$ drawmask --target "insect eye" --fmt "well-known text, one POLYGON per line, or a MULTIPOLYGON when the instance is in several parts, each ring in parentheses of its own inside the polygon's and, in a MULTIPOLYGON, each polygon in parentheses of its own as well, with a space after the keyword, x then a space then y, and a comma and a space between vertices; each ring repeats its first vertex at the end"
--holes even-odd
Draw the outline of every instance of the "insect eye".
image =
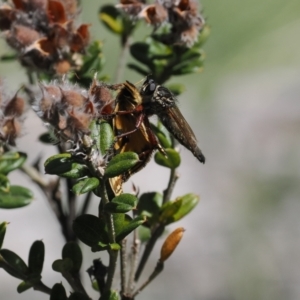
POLYGON ((156 82, 155 84, 154 82, 150 84, 149 87, 149 92, 154 92, 156 87, 156 82))
POLYGON ((157 85, 156 84, 154 81, 155 80, 150 79, 148 84, 145 88, 144 93, 149 95, 153 94, 153 93, 155 90, 157 85))

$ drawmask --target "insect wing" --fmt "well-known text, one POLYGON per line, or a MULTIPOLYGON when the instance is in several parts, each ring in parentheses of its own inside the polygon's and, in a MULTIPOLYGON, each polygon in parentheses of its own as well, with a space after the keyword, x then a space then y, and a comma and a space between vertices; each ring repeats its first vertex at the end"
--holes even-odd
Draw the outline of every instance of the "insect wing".
POLYGON ((197 144, 197 141, 194 133, 176 105, 168 108, 163 112, 160 112, 159 117, 163 124, 180 143, 192 152, 195 157, 202 163, 205 163, 205 158, 197 144))
POLYGON ((133 167, 122 175, 123 182, 127 181, 131 175, 139 171, 147 164, 151 157, 151 156, 155 149, 164 150, 158 142, 150 127, 150 125, 146 116, 145 115, 137 129, 137 125, 138 117, 142 115, 133 112, 141 102, 141 97, 139 92, 135 86, 129 82, 126 82, 120 91, 117 97, 117 103, 114 111, 116 115, 113 120, 113 129, 117 139, 114 145, 115 154, 132 151, 139 155, 140 161, 133 167), (129 112, 127 114, 123 112, 129 112), (126 135, 127 131, 129 135, 126 135))

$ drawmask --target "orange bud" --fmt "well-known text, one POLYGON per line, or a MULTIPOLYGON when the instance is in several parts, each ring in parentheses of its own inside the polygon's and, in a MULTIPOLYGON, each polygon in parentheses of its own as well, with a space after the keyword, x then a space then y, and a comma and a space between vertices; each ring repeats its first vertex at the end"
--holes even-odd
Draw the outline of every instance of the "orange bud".
POLYGON ((183 227, 178 227, 180 228, 175 229, 166 239, 161 249, 160 261, 162 262, 166 261, 176 248, 180 241, 182 237, 185 230, 183 227))

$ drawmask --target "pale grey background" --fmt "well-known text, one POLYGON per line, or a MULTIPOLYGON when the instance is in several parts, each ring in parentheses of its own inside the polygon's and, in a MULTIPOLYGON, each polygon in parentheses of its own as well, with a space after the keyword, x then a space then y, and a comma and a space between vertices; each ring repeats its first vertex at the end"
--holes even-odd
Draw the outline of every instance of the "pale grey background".
MULTIPOLYGON (((200 146, 207 158, 207 162, 203 167, 187 150, 182 148, 182 166, 178 169, 181 175, 174 192, 174 197, 191 191, 201 196, 201 203, 188 217, 172 227, 183 226, 187 230, 181 244, 167 263, 164 272, 138 299, 242 300, 294 300, 300 298, 300 223, 299 219, 300 203, 300 153, 299 133, 300 129, 300 43, 299 39, 300 21, 299 17, 300 1, 266 0, 262 1, 254 0, 203 0, 204 14, 212 28, 211 36, 205 48, 207 55, 204 73, 173 79, 173 82, 183 82, 188 90, 179 98, 180 108, 196 133, 200 146)), ((46 246, 46 258, 42 281, 50 286, 63 280, 60 275, 51 270, 52 261, 60 257, 63 240, 53 214, 38 190, 34 202, 27 208, 9 211, 0 210, 0 220, 10 221, 4 247, 15 251, 26 260, 29 248, 34 240, 42 239, 46 246)), ((84 5, 83 20, 93 24, 93 37, 104 39, 107 59, 106 72, 112 74, 118 55, 118 41, 98 25, 96 12, 101 1, 82 1, 84 5)), ((152 164, 130 180, 140 187, 141 191, 163 190, 167 183, 167 170, 152 164)), ((50 154, 53 149, 37 149, 35 134, 44 131, 42 124, 32 114, 27 118, 25 134, 18 144, 20 150, 29 152, 31 161, 39 153, 50 154)), ((19 282, 0 270, 1 299, 49 299, 46 295, 30 290, 19 296, 15 290, 19 282)), ((11 88, 17 89, 23 79, 21 70, 16 74, 13 66, 0 64, 0 75, 6 79, 11 88)), ((18 184, 30 185, 21 176, 15 175, 10 179, 18 184)), ((136 73, 126 73, 126 79, 136 83, 140 78, 136 73)), ((154 266, 160 249, 156 248, 150 265, 154 266)), ((84 262, 83 271, 90 265, 92 258, 88 256, 84 262)), ((95 198, 91 212, 96 210, 97 202, 95 198)), ((89 286, 88 277, 84 274, 84 282, 89 286)), ((88 255, 88 247, 82 246, 84 253, 88 255)), ((91 292, 92 297, 97 300, 97 293, 91 292)), ((3 54, 5 50, 1 43, 0 50, 3 54)), ((103 254, 92 254, 97 258, 103 254)))

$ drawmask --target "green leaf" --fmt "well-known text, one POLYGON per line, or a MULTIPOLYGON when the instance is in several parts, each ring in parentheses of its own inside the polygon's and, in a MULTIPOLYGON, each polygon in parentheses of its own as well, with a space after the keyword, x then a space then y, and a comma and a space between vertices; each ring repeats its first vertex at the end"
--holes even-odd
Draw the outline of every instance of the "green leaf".
POLYGON ((9 274, 17 278, 22 279, 23 276, 28 274, 29 272, 29 270, 26 264, 25 263, 18 255, 11 251, 7 249, 1 249, 0 252, 0 254, 10 266, 14 268, 16 272, 13 273, 6 270, 9 274))
POLYGON ((6 231, 6 228, 8 224, 8 222, 2 222, 0 225, 0 250, 2 247, 6 231))
POLYGON ((110 148, 112 147, 114 140, 114 136, 113 131, 109 123, 105 121, 102 121, 100 127, 100 151, 102 155, 105 155, 110 148))
POLYGON ((51 291, 50 300, 67 300, 67 297, 65 289, 62 284, 58 283, 57 283, 52 287, 51 291))
POLYGON ((53 137, 47 132, 45 133, 40 135, 39 137, 39 141, 45 144, 52 145, 53 145, 54 141, 53 142, 53 137))
POLYGON ((99 18, 106 27, 111 31, 116 34, 121 34, 123 31, 123 25, 121 13, 119 11, 115 6, 111 5, 106 5, 101 7, 101 9, 99 13, 99 18))
POLYGON ((14 61, 12 60, 17 60, 17 55, 14 53, 10 53, 12 54, 5 54, 0 56, 0 61, 7 62, 14 61))
POLYGON ((72 187, 72 190, 74 194, 78 195, 86 193, 91 191, 98 187, 100 183, 98 178, 93 177, 91 178, 86 178, 81 180, 72 187))
POLYGON ((144 226, 140 226, 138 229, 138 234, 139 238, 141 241, 141 243, 144 243, 148 241, 151 237, 151 232, 150 228, 148 228, 144 226))
POLYGON ((129 170, 131 168, 138 162, 139 162, 139 157, 136 153, 132 152, 124 152, 113 157, 110 162, 109 162, 105 171, 105 176, 109 177, 110 178, 120 175, 125 172, 129 170))
POLYGON ((191 211, 195 208, 199 201, 199 197, 197 195, 190 193, 176 199, 175 201, 166 203, 162 208, 160 218, 160 222, 166 225, 175 222, 179 220, 185 216, 191 211))
POLYGON ((17 290, 18 293, 22 293, 27 290, 31 288, 32 288, 33 284, 33 283, 25 281, 22 282, 18 285, 17 290))
POLYGON ((175 66, 172 70, 172 74, 175 76, 176 75, 182 75, 194 73, 198 73, 202 71, 203 69, 204 56, 200 56, 199 58, 186 62, 184 62, 175 66))
POLYGON ((155 192, 149 192, 141 195, 137 206, 138 213, 139 215, 143 215, 149 217, 151 217, 159 214, 161 205, 162 205, 163 199, 163 198, 162 194, 155 192))
POLYGON ((57 175, 61 177, 76 179, 89 175, 89 173, 88 169, 85 165, 75 162, 71 154, 67 153, 63 153, 61 154, 55 155, 47 159, 44 165, 46 174, 50 174, 53 175, 57 175))
POLYGON ((135 208, 137 203, 137 199, 135 195, 129 194, 124 193, 112 199, 112 201, 108 203, 104 206, 104 210, 110 213, 125 213, 130 211, 135 208))
POLYGON ((69 258, 65 258, 63 259, 59 259, 54 261, 52 265, 52 269, 55 271, 60 273, 71 272, 71 271, 73 268, 73 263, 71 259, 69 258))
POLYGON ((181 202, 179 201, 175 201, 173 202, 168 202, 163 206, 161 210, 161 214, 159 218, 160 223, 167 224, 172 223, 174 219, 174 215, 177 213, 181 206, 181 202))
POLYGON ((196 48, 200 48, 207 40, 210 34, 211 30, 210 26, 206 25, 202 28, 202 29, 199 36, 198 37, 198 41, 194 44, 193 49, 194 47, 196 48))
POLYGON ((180 165, 181 161, 180 155, 176 150, 169 148, 165 149, 167 156, 166 158, 162 153, 158 152, 155 155, 155 162, 160 165, 171 169, 175 169, 176 168, 180 165))
POLYGON ((0 208, 10 209, 15 208, 19 208, 27 205, 30 204, 33 198, 33 193, 28 189, 24 187, 18 186, 14 186, 14 185, 10 187, 10 191, 8 193, 4 193, 0 191, 0 208))
POLYGON ((6 178, 8 177, 2 174, 0 174, 0 192, 7 193, 9 192, 10 186, 10 182, 8 178, 6 178))
POLYGON ((23 165, 27 158, 27 156, 25 153, 19 152, 5 152, 0 158, 0 173, 5 174, 5 175, 16 169, 20 168, 23 165))
POLYGON ((194 194, 190 193, 178 198, 174 201, 180 201, 181 203, 180 208, 173 216, 173 222, 175 222, 179 220, 185 216, 193 210, 199 202, 199 196, 198 196, 194 194))
POLYGON ((159 122, 157 126, 156 126, 153 124, 151 124, 151 128, 154 132, 158 139, 161 145, 165 148, 172 148, 172 140, 170 135, 166 128, 159 122))
POLYGON ((152 72, 150 70, 146 70, 139 66, 133 63, 129 63, 128 62, 127 67, 130 69, 135 71, 143 76, 145 76, 150 75, 148 74, 152 72))
POLYGON ((79 272, 81 267, 83 256, 82 258, 82 253, 80 248, 78 244, 75 242, 67 242, 63 248, 62 255, 63 259, 68 258, 72 261, 73 265, 72 272, 79 272))
POLYGON ((101 124, 98 120, 94 120, 90 123, 89 127, 90 133, 90 138, 94 141, 96 148, 96 149, 100 149, 100 130, 101 124))
POLYGON ((124 226, 118 233, 116 229, 116 242, 120 242, 121 241, 135 229, 144 223, 146 220, 145 218, 141 216, 142 217, 138 217, 132 220, 126 225, 127 222, 124 222, 124 226))
POLYGON ((146 43, 140 42, 136 42, 130 46, 130 52, 133 57, 140 62, 148 66, 152 66, 153 62, 153 59, 149 53, 150 51, 150 46, 146 43))
POLYGON ((105 228, 105 224, 102 220, 97 217, 93 215, 86 214, 78 217, 77 217, 73 223, 73 229, 77 237, 85 244, 92 247, 93 246, 98 244, 98 242, 101 242, 105 244, 108 244, 109 240, 105 228))
POLYGON ((92 73, 96 71, 98 72, 102 69, 104 62, 104 57, 102 52, 103 44, 100 40, 94 40, 89 46, 86 52, 88 53, 83 56, 83 64, 78 73, 79 73, 80 82, 82 81, 81 78, 84 77, 92 81, 94 74, 92 73))
POLYGON ((32 245, 30 249, 28 262, 29 272, 32 274, 36 274, 40 275, 42 271, 43 267, 45 251, 45 247, 43 242, 41 241, 35 241, 32 245))
POLYGON ((95 280, 93 278, 91 283, 93 283, 91 285, 94 290, 98 292, 99 292, 99 289, 98 282, 95 280))

